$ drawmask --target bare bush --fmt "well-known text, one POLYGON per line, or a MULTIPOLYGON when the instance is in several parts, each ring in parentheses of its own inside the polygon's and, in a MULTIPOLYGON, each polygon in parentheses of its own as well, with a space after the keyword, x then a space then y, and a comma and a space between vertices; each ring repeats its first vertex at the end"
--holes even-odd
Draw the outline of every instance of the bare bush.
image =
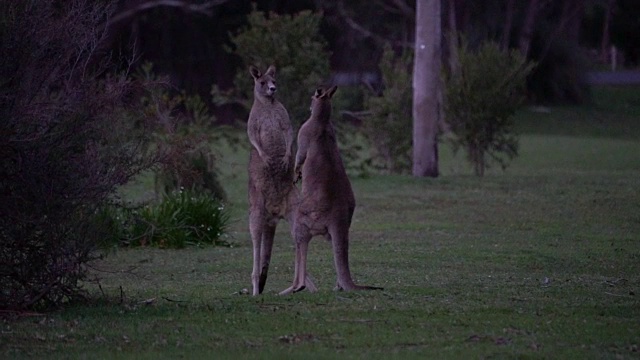
POLYGON ((110 75, 111 58, 96 51, 105 35, 105 27, 112 8, 109 2, 83 0, 23 2, 0 0, 0 50, 3 55, 0 61, 0 224, 0 309, 42 308, 60 305, 64 302, 82 296, 81 280, 86 276, 86 264, 97 256, 100 243, 108 229, 96 215, 102 206, 111 199, 116 189, 134 176, 154 165, 159 157, 159 148, 147 146, 155 121, 153 114, 137 112, 137 98, 152 84, 130 81, 126 74, 110 75))

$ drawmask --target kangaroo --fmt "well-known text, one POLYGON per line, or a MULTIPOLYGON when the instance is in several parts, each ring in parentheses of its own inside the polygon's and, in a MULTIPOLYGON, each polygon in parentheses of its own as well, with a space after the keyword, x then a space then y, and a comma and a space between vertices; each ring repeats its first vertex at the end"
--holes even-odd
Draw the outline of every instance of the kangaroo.
POLYGON ((331 121, 331 98, 338 87, 334 86, 325 91, 323 88, 318 88, 312 97, 310 118, 302 125, 298 134, 298 149, 295 159, 294 173, 297 180, 302 179, 302 191, 294 219, 293 232, 296 247, 293 285, 281 292, 282 295, 300 291, 305 288, 306 266, 308 244, 314 235, 324 235, 332 244, 334 263, 337 274, 336 290, 364 290, 383 289, 378 287, 356 285, 352 279, 349 267, 348 251, 350 226, 355 207, 355 198, 341 158, 337 145, 334 127, 331 121))
MULTIPOLYGON (((293 181, 293 153, 294 134, 287 110, 274 96, 276 91, 275 66, 271 65, 263 75, 254 65, 250 67, 249 71, 254 80, 254 100, 249 116, 247 127, 248 138, 252 146, 250 156, 248 169, 249 175, 248 193, 249 197, 249 225, 253 248, 253 258, 252 283, 254 296, 261 294, 265 287, 277 223, 284 218, 292 224, 293 209, 298 202, 299 192, 293 181)), ((315 291, 316 287, 308 277, 304 280, 308 290, 315 291)))

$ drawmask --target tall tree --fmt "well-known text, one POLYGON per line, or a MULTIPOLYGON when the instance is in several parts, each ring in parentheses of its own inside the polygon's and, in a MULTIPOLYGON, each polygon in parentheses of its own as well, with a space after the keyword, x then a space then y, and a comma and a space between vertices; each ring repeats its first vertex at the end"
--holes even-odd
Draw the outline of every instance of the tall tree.
POLYGON ((608 63, 609 61, 610 43, 611 45, 610 36, 610 27, 612 15, 612 11, 615 4, 615 0, 607 0, 604 6, 604 17, 602 34, 602 38, 600 46, 600 55, 602 63, 608 63))
POLYGON ((414 176, 427 177, 435 177, 439 176, 438 167, 438 153, 437 142, 438 126, 440 118, 440 108, 439 97, 441 85, 440 73, 441 63, 441 0, 416 0, 416 13, 415 50, 413 76, 413 163, 412 172, 414 176))
POLYGON ((535 23, 538 11, 539 4, 539 0, 530 0, 526 11, 524 21, 520 35, 519 40, 519 48, 522 55, 526 57, 529 53, 535 27, 535 23))

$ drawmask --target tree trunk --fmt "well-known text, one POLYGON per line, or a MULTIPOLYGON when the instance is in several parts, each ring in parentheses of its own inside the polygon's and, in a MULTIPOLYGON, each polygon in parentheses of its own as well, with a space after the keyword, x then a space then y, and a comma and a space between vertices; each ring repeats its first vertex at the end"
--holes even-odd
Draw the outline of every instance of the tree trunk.
POLYGON ((440 73, 441 63, 441 0, 416 0, 416 22, 415 51, 413 75, 413 167, 412 172, 414 176, 425 177, 438 177, 438 157, 437 138, 440 113, 440 105, 438 99, 439 89, 441 85, 440 73))
POLYGON ((457 25, 456 4, 456 0, 448 0, 448 30, 447 34, 449 51, 449 69, 452 76, 456 76, 458 72, 459 65, 458 44, 458 32, 457 25))
POLYGON ((533 34, 534 27, 538 9, 539 0, 530 0, 525 16, 524 22, 520 33, 519 42, 519 47, 521 54, 526 58, 528 54, 533 34))
POLYGON ((565 33, 570 42, 577 44, 579 43, 581 30, 581 26, 584 15, 585 7, 585 2, 581 0, 570 0, 570 6, 571 10, 569 14, 566 15, 570 17, 566 21, 566 31, 565 33))
POLYGON ((603 26, 601 44, 600 54, 601 60, 605 64, 609 62, 610 37, 610 31, 609 31, 611 19, 612 8, 614 4, 614 0, 608 0, 605 5, 605 9, 603 26))
POLYGON ((506 0, 505 19, 505 23, 502 35, 501 46, 502 50, 505 51, 509 49, 511 34, 511 30, 513 25, 514 7, 514 0, 506 0))

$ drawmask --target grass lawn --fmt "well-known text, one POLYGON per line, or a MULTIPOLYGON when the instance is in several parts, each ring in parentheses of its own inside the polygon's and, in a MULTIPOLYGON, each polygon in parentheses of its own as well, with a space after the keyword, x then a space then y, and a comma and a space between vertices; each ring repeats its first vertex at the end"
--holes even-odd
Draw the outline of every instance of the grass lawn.
POLYGON ((293 247, 284 221, 278 231, 266 294, 256 298, 241 293, 250 288, 251 252, 247 218, 245 154, 230 154, 223 159, 224 178, 235 220, 229 235, 233 248, 189 248, 182 250, 118 249, 93 267, 100 285, 86 284, 98 300, 88 305, 72 305, 51 314, 30 314, 3 322, 0 338, 0 358, 302 358, 554 358, 640 358, 640 89, 596 89, 594 105, 579 108, 553 107, 547 112, 524 111, 518 115, 518 129, 522 133, 520 155, 505 172, 492 168, 484 178, 476 178, 460 156, 454 157, 443 144, 441 148, 441 178, 419 179, 406 176, 378 176, 352 179, 358 205, 351 230, 351 268, 358 283, 385 287, 383 291, 347 293, 331 291, 335 280, 329 243, 318 237, 311 244, 308 267, 321 291, 281 297, 276 292, 288 287, 293 275, 293 247))

